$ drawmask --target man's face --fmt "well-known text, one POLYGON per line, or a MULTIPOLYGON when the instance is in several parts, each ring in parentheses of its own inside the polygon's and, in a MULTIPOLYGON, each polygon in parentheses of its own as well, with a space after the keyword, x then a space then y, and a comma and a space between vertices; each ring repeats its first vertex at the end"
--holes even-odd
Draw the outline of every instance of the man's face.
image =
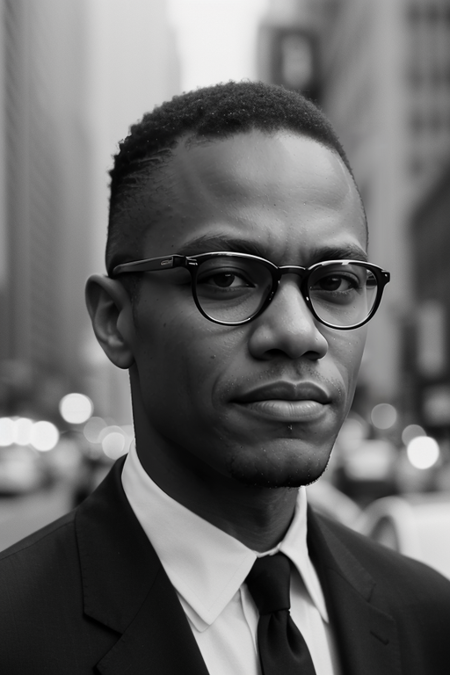
MULTIPOLYGON (((192 299, 189 274, 184 270, 144 274, 135 311, 132 347, 135 361, 131 371, 138 449, 144 462, 156 453, 159 463, 173 463, 212 482, 228 478, 249 484, 265 486, 295 486, 315 481, 325 469, 336 436, 350 406, 365 339, 365 328, 342 332, 321 325, 312 317, 298 288, 299 277, 285 275, 274 299, 262 315, 244 326, 220 326, 201 316, 192 299)), ((357 256, 365 259, 366 232, 361 204, 351 177, 338 155, 311 139, 286 132, 269 135, 257 131, 203 144, 179 145, 165 175, 171 197, 161 209, 160 221, 151 227, 142 258, 227 250, 259 254, 278 265, 309 265, 328 259, 357 256)), ((138 211, 145 214, 145 196, 138 211)))

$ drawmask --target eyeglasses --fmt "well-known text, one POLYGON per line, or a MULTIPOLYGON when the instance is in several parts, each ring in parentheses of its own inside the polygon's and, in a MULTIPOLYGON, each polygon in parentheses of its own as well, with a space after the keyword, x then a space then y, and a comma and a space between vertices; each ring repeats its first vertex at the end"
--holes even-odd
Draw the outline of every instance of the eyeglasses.
POLYGON ((210 321, 229 326, 244 324, 258 317, 267 307, 274 297, 283 275, 291 273, 300 277, 299 287, 306 304, 315 318, 324 325, 339 330, 357 329, 371 319, 379 306, 385 285, 390 281, 390 273, 375 265, 357 260, 332 260, 318 263, 306 268, 299 266, 278 266, 263 258, 249 254, 225 252, 213 252, 192 256, 174 255, 135 261, 117 265, 112 271, 113 277, 126 273, 154 272, 184 267, 190 274, 193 299, 201 314, 210 321))

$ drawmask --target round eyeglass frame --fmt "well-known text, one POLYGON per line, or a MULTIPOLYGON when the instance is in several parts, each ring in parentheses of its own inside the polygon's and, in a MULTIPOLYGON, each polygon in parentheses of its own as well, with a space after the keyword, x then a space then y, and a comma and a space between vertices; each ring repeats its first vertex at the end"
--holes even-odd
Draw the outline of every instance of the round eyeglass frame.
POLYGON ((201 314, 210 321, 222 325, 233 326, 246 324, 261 315, 272 301, 279 286, 282 276, 286 274, 297 274, 300 278, 299 288, 308 308, 317 321, 326 326, 338 330, 351 330, 361 327, 373 317, 379 307, 385 287, 390 280, 390 273, 378 266, 364 261, 350 259, 336 260, 328 260, 317 263, 307 268, 294 265, 278 266, 264 258, 250 254, 225 251, 186 256, 177 254, 166 256, 132 261, 117 265, 113 268, 110 276, 114 278, 125 273, 138 273, 162 271, 179 267, 187 269, 191 276, 191 288, 194 301, 201 314), (220 320, 208 315, 202 307, 197 296, 197 276, 202 263, 215 257, 232 257, 252 260, 260 263, 270 271, 272 278, 272 287, 263 303, 251 316, 245 319, 233 322, 220 320), (317 313, 309 296, 308 284, 310 276, 317 269, 333 265, 354 265, 366 268, 375 276, 377 283, 377 295, 369 313, 364 320, 347 326, 337 325, 323 320, 317 313))

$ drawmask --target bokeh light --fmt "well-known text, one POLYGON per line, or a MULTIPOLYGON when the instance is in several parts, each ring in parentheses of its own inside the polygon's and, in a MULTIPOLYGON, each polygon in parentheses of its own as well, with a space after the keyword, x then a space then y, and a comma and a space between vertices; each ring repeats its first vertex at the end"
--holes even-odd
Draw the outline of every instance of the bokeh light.
POLYGON ((424 470, 432 467, 438 461, 440 454, 440 449, 436 440, 427 436, 417 436, 410 441, 407 446, 407 456, 410 462, 415 468, 424 470))
POLYGON ((14 443, 15 429, 15 424, 13 419, 6 417, 0 419, 0 447, 6 447, 14 443))
POLYGON ((427 436, 425 431, 420 425, 412 424, 405 427, 401 435, 402 441, 405 446, 406 446, 415 438, 419 436, 427 436))
POLYGON ((14 441, 17 445, 24 446, 29 445, 31 438, 31 432, 33 425, 33 421, 28 418, 18 418, 14 420, 14 441))
POLYGON ((63 419, 70 424, 82 424, 90 418, 93 412, 93 404, 90 398, 84 394, 76 393, 70 393, 62 398, 59 405, 60 413, 63 419))
POLYGON ((103 451, 108 458, 115 460, 128 452, 128 440, 123 430, 118 426, 111 426, 105 428, 101 435, 101 443, 103 451))
POLYGON ((390 404, 386 403, 380 403, 374 407, 371 413, 371 419, 374 426, 379 429, 384 430, 388 429, 395 425, 398 416, 395 407, 390 404))
POLYGON ((107 423, 102 418, 94 416, 89 419, 84 426, 83 433, 86 439, 91 443, 100 443, 101 438, 100 437, 103 430, 107 427, 107 423))
POLYGON ((30 444, 37 450, 43 452, 49 451, 56 447, 60 437, 59 432, 56 426, 50 422, 46 421, 39 421, 34 423, 31 429, 30 440, 30 444))

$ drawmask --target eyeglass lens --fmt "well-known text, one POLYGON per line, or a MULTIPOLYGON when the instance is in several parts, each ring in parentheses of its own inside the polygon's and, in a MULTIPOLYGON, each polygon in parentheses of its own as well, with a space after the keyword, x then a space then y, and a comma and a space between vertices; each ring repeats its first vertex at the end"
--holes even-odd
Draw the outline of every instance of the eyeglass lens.
POLYGON ((350 326, 364 321, 369 316, 377 297, 377 279, 373 272, 362 265, 352 264, 332 265, 319 268, 313 271, 309 279, 309 296, 314 310, 319 318, 325 322, 338 326, 350 326))
MULTIPOLYGON (((273 279, 270 267, 257 260, 228 256, 217 256, 200 263, 196 280, 196 293, 198 301, 203 310, 210 318, 223 322, 237 322, 244 321, 255 315, 262 307, 273 287, 273 279)), ((377 279, 373 273, 362 264, 341 264, 337 263, 319 267, 310 274, 308 286, 311 304, 319 319, 330 324, 343 327, 357 324, 364 321, 370 313, 377 297, 377 279)))

